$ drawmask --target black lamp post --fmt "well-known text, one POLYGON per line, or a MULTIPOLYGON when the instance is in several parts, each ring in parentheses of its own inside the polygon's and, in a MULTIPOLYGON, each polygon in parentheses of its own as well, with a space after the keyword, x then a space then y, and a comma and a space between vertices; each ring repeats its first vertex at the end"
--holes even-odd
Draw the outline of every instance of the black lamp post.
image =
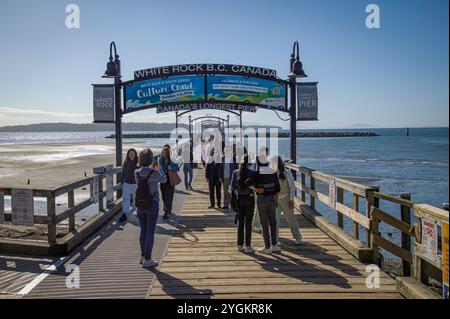
MULTIPOLYGON (((115 104, 115 129, 116 151, 116 166, 122 166, 122 121, 121 88, 122 84, 121 79, 121 66, 115 43, 111 41, 110 46, 110 53, 109 60, 105 73, 102 77, 105 78, 114 78, 115 104), (114 50, 114 58, 113 55, 113 48, 114 50)), ((121 174, 117 174, 117 178, 119 182, 121 179, 121 174)), ((117 193, 119 199, 121 196, 120 189, 117 193)))
POLYGON ((290 61, 290 72, 288 76, 290 84, 290 133, 290 144, 291 162, 296 163, 297 152, 296 141, 296 125, 297 119, 296 115, 297 101, 297 83, 296 78, 302 78, 307 77, 303 69, 303 67, 299 57, 299 45, 297 40, 294 43, 290 61))

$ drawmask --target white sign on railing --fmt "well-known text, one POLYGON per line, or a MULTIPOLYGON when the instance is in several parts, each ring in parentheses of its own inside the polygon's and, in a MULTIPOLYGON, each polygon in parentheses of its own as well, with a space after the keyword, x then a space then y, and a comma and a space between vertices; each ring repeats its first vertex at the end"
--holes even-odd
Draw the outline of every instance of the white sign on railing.
POLYGON ((12 223, 15 225, 21 225, 32 226, 34 223, 34 212, 33 189, 12 189, 11 194, 11 201, 12 223))
POLYGON ((437 266, 438 262, 438 227, 436 222, 430 219, 422 218, 421 222, 422 226, 422 234, 421 255, 430 262, 437 266))
POLYGON ((4 223, 4 189, 2 188, 0 188, 0 224, 4 223))

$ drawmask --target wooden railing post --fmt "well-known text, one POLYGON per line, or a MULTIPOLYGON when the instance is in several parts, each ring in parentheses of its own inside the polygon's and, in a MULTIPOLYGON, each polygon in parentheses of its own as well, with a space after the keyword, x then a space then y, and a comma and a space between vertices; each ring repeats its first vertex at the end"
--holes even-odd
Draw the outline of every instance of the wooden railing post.
POLYGON ((99 201, 98 203, 99 207, 99 211, 103 211, 104 209, 104 204, 103 187, 103 178, 100 174, 98 181, 99 185, 98 189, 99 191, 99 201))
MULTIPOLYGON (((315 209, 315 198, 310 192, 310 207, 313 209, 315 209)), ((310 188, 311 190, 315 190, 315 178, 311 176, 310 179, 310 188)))
POLYGON ((302 202, 306 203, 306 194, 304 190, 304 188, 306 185, 306 178, 305 173, 302 172, 301 175, 301 183, 302 187, 301 194, 301 198, 302 202))
MULTIPOLYGON (((359 212, 359 198, 358 194, 353 193, 353 209, 357 212, 359 212)), ((358 223, 354 221, 353 224, 353 231, 354 239, 359 240, 359 227, 358 223)))
POLYGON ((51 244, 55 244, 56 242, 56 212, 55 197, 53 196, 49 196, 51 197, 47 197, 47 203, 48 231, 48 243, 51 244))
MULTIPOLYGON (((411 225, 411 211, 410 207, 403 205, 401 205, 401 220, 406 223, 410 225, 411 225)), ((411 237, 408 235, 402 232, 401 235, 401 242, 402 248, 411 251, 411 237)), ((411 276, 411 264, 404 260, 402 262, 403 276, 411 276)), ((411 200, 411 194, 407 193, 405 193, 400 195, 401 199, 411 200)))
POLYGON ((74 190, 72 190, 67 193, 68 195, 68 208, 71 209, 71 210, 68 217, 69 221, 69 232, 74 231, 75 229, 75 213, 74 209, 75 203, 75 199, 74 190))
MULTIPOLYGON (((343 204, 344 204, 344 189, 337 187, 337 202, 343 204)), ((337 224, 342 230, 344 227, 344 215, 338 211, 337 212, 337 224)))
POLYGON ((374 240, 374 236, 371 234, 375 234, 379 235, 379 222, 376 218, 372 218, 370 213, 373 206, 374 207, 379 208, 379 199, 373 195, 374 193, 379 191, 379 187, 375 185, 372 189, 367 192, 366 216, 372 219, 371 228, 368 232, 368 237, 367 241, 369 245, 373 252, 372 259, 372 263, 378 264, 379 260, 379 247, 375 244, 374 240))

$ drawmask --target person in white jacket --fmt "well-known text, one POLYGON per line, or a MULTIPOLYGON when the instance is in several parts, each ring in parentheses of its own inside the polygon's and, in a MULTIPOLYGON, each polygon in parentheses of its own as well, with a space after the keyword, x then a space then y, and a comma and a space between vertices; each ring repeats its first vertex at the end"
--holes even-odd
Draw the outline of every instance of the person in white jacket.
POLYGON ((295 244, 302 244, 302 238, 296 218, 294 212, 295 187, 294 178, 290 170, 286 168, 284 162, 281 157, 277 156, 273 156, 271 160, 273 166, 277 171, 278 176, 281 190, 278 196, 277 203, 276 215, 277 225, 277 240, 279 237, 279 227, 282 213, 286 219, 288 223, 294 239, 295 239, 295 244))

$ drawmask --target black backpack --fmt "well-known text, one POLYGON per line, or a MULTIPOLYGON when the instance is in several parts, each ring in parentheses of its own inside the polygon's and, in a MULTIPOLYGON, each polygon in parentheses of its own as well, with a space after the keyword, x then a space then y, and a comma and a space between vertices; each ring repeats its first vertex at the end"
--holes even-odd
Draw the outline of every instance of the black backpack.
POLYGON ((152 197, 150 193, 149 185, 148 184, 148 180, 152 172, 152 170, 145 179, 142 179, 138 172, 136 175, 138 176, 137 184, 135 203, 136 208, 150 208, 152 203, 152 197))

